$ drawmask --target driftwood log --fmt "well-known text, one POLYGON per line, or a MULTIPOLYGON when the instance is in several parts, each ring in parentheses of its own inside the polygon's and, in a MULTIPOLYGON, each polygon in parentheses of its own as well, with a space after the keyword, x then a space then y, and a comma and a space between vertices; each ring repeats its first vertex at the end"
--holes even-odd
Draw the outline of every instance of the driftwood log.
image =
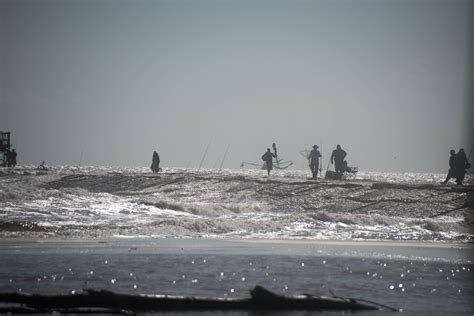
POLYGON ((348 311, 361 310, 377 310, 383 307, 392 309, 376 303, 348 298, 316 296, 307 294, 286 296, 276 294, 260 286, 256 286, 250 293, 252 297, 243 299, 223 298, 198 298, 190 296, 142 295, 119 294, 104 290, 85 290, 81 293, 66 295, 43 295, 16 293, 0 293, 0 313, 10 312, 15 313, 49 313, 54 312, 84 314, 96 313, 123 314, 140 312, 169 311, 254 310, 268 311, 277 310, 307 310, 311 311, 332 310, 348 311))

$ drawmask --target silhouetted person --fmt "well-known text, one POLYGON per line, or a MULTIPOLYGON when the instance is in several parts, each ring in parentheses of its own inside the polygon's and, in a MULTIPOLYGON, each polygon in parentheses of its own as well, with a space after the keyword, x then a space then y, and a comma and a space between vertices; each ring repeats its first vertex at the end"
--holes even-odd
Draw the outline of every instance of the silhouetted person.
POLYGON ((321 156, 321 154, 318 149, 319 147, 316 145, 315 144, 308 157, 310 169, 312 173, 312 177, 313 179, 317 179, 317 177, 319 166, 319 159, 321 156))
POLYGON ((7 163, 8 168, 9 167, 14 167, 16 166, 17 154, 14 148, 11 152, 9 149, 6 153, 7 163))
POLYGON ((152 162, 151 167, 150 167, 153 173, 156 173, 160 171, 161 169, 160 167, 159 169, 160 159, 160 158, 157 152, 155 151, 154 150, 152 158, 152 162))
POLYGON ((333 151, 330 160, 332 165, 334 162, 335 166, 335 172, 338 173, 343 173, 343 163, 345 158, 347 154, 344 150, 342 150, 340 145, 337 145, 337 148, 333 151))
POLYGON ((4 155, 5 161, 4 160, 5 166, 10 167, 11 155, 11 151, 8 149, 7 148, 4 155))
POLYGON ((465 176, 466 170, 468 167, 469 163, 463 148, 461 148, 456 155, 457 157, 456 164, 457 164, 456 168, 457 172, 456 182, 458 185, 462 185, 465 176))
POLYGON ((270 170, 271 172, 273 164, 273 160, 274 156, 276 159, 276 155, 271 152, 269 147, 268 149, 267 147, 267 153, 266 151, 262 157, 262 160, 265 161, 266 165, 267 173, 268 171, 268 177, 270 174, 270 170))
POLYGON ((455 152, 455 150, 450 150, 449 167, 448 173, 446 178, 444 182, 443 181, 443 185, 446 185, 448 181, 452 178, 456 178, 457 180, 458 176, 459 172, 458 172, 457 168, 459 164, 457 162, 458 158, 455 152))

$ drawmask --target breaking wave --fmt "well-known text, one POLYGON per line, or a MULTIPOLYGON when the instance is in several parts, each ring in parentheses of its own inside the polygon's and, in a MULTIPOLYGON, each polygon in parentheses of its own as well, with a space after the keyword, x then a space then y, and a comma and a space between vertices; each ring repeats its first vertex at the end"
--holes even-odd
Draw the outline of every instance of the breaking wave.
POLYGON ((317 181, 307 180, 307 171, 281 171, 268 179, 261 170, 198 170, 167 169, 161 174, 150 174, 145 168, 109 168, 87 167, 83 168, 61 167, 40 171, 28 166, 12 170, 0 169, 0 237, 18 237, 95 238, 116 236, 165 237, 196 237, 348 239, 452 241, 473 241, 472 187, 439 186, 444 175, 372 173, 362 171, 356 176, 340 181, 321 180, 317 181))

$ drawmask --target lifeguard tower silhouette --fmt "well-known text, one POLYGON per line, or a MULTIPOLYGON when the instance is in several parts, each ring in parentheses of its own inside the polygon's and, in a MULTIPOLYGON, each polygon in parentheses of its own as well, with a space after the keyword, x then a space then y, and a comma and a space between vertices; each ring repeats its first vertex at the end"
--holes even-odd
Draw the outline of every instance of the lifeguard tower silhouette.
POLYGON ((0 131, 0 166, 4 167, 7 166, 7 154, 11 149, 10 136, 10 132, 6 132, 0 131))

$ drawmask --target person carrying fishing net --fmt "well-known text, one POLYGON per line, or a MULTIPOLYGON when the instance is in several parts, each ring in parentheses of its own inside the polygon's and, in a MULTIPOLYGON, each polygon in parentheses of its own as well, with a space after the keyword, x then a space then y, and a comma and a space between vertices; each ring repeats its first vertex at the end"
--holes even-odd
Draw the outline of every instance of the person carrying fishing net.
POLYGON ((268 177, 270 174, 270 172, 273 168, 273 158, 277 158, 277 155, 272 153, 270 149, 271 148, 267 148, 267 151, 263 154, 261 158, 265 162, 267 171, 268 173, 268 177))

